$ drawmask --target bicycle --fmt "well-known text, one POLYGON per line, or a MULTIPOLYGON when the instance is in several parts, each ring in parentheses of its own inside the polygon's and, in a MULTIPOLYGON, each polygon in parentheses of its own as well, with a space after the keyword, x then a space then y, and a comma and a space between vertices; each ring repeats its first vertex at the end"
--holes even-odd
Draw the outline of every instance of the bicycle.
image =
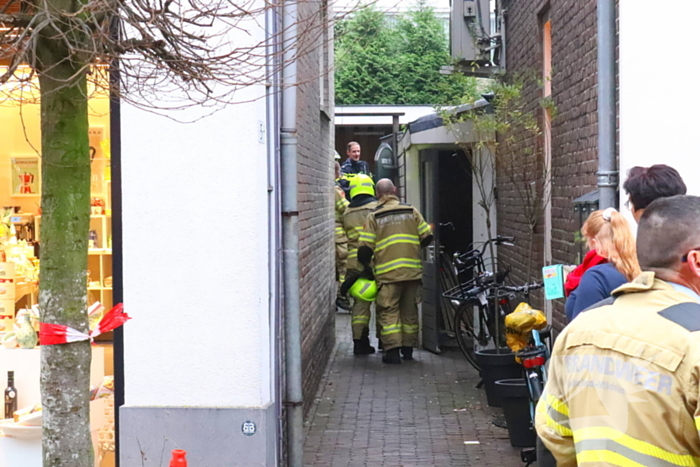
MULTIPOLYGON (((545 331, 532 330, 532 347, 526 350, 516 353, 521 360, 524 370, 523 374, 530 398, 530 415, 531 429, 535 431, 535 415, 538 402, 542 395, 547 379, 547 374, 546 363, 549 358, 549 349, 542 341, 542 337, 549 332, 549 328, 545 331)), ((538 439, 534 448, 525 448, 521 450, 521 460, 526 463, 526 467, 532 465, 538 458, 544 457, 543 450, 544 448, 538 439)))
MULTIPOLYGON (((550 336, 551 329, 542 313, 531 309, 523 309, 519 315, 517 311, 506 319, 509 346, 514 351, 516 358, 523 367, 523 375, 529 396, 530 422, 530 429, 534 430, 536 406, 543 393, 547 378, 547 372, 546 363, 550 356, 549 348, 542 340, 550 336), (524 335, 529 335, 528 343, 523 344, 522 340, 524 335)), ((538 440, 537 447, 521 449, 521 459, 528 467, 537 460, 539 452, 540 457, 547 456, 547 452, 538 440)), ((527 293, 535 287, 527 289, 527 293)), ((539 283, 537 288, 543 287, 539 283)))
POLYGON ((509 271, 500 271, 495 274, 487 270, 483 256, 490 244, 499 245, 513 245, 513 237, 499 236, 486 242, 479 248, 474 248, 464 253, 455 253, 451 259, 458 285, 447 290, 443 294, 455 308, 453 330, 460 349, 472 366, 479 371, 481 370, 475 358, 476 346, 486 347, 491 344, 500 347, 502 343, 501 326, 502 320, 510 311, 510 302, 515 296, 512 291, 506 290, 504 283, 509 271))

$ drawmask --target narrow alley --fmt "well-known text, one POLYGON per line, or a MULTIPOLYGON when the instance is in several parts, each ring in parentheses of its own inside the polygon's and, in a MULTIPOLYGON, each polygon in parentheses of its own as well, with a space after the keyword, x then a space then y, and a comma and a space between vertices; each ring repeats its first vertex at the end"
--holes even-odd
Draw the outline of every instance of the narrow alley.
POLYGON ((338 314, 336 320, 336 345, 307 422, 304 466, 441 466, 480 466, 521 467, 519 449, 510 446, 507 431, 494 425, 492 421, 502 410, 487 407, 484 391, 475 388, 480 379, 457 349, 449 349, 440 356, 419 349, 414 355, 415 361, 393 366, 381 364, 381 353, 363 357, 353 357, 349 314, 338 314))

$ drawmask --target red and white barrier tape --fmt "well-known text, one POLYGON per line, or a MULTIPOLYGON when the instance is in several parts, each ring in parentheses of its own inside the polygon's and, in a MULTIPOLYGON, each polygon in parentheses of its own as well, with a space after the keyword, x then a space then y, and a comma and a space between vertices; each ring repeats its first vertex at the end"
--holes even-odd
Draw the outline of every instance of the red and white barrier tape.
POLYGON ((121 303, 115 306, 103 316, 93 331, 88 334, 79 331, 65 325, 61 325, 44 323, 40 323, 39 339, 41 345, 52 345, 63 344, 88 340, 92 341, 96 337, 101 334, 111 331, 123 325, 130 318, 125 312, 121 303))

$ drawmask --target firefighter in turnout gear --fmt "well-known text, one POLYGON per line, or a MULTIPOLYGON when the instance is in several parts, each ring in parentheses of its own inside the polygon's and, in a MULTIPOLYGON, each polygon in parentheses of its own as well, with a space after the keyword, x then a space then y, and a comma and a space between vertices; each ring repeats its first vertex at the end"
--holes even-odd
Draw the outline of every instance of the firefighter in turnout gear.
POLYGON ((421 248, 427 246, 433 239, 431 229, 417 209, 409 205, 401 203, 395 195, 396 190, 390 179, 381 179, 375 189, 380 200, 377 209, 370 213, 361 233, 358 254, 358 261, 367 267, 374 258, 374 275, 378 284, 378 290, 376 299, 378 323, 381 328, 381 339, 384 350, 383 363, 401 363, 401 356, 407 360, 412 359, 413 349, 418 343, 418 314, 417 307, 422 276, 421 248))
POLYGON ((537 407, 536 429, 545 446, 551 451, 559 467, 583 465, 614 466, 700 466, 700 279, 700 198, 692 196, 676 196, 656 200, 646 208, 638 227, 637 254, 643 273, 632 282, 619 287, 611 296, 582 313, 566 327, 556 340, 549 365, 549 378, 537 407))
MULTIPOLYGON (((335 196, 335 241, 336 263, 336 278, 339 287, 345 279, 347 258, 348 256, 348 239, 342 223, 342 217, 349 203, 346 198, 343 190, 336 184, 334 188, 335 196)), ((336 306, 345 310, 350 310, 350 304, 346 298, 341 295, 338 288, 336 300, 336 306)), ((340 167, 338 161, 335 164, 336 180, 340 177, 340 167)))
MULTIPOLYGON (((362 274, 365 268, 357 260, 357 253, 360 235, 369 213, 376 209, 378 203, 375 197, 374 182, 368 175, 360 174, 352 178, 350 185, 351 202, 343 215, 343 226, 348 239, 347 283, 342 286, 341 293, 349 289, 362 274)), ((369 341, 369 324, 371 316, 371 302, 355 295, 352 307, 352 330, 355 355, 370 354, 375 352, 369 341)), ((373 277, 365 277, 365 279, 373 280, 373 277)))

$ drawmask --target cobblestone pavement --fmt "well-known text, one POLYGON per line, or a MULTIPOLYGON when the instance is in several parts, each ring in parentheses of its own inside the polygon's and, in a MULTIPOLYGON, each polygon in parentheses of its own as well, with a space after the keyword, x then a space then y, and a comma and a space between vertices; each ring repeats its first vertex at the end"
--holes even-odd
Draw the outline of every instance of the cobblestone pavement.
POLYGON ((404 466, 475 466, 522 467, 518 448, 511 448, 506 430, 495 426, 491 421, 502 411, 487 407, 484 391, 475 388, 480 378, 456 349, 449 349, 440 356, 421 350, 414 353, 415 361, 394 366, 381 363, 381 353, 359 357, 353 357, 349 314, 338 314, 336 322, 337 343, 306 424, 305 466, 404 466))

